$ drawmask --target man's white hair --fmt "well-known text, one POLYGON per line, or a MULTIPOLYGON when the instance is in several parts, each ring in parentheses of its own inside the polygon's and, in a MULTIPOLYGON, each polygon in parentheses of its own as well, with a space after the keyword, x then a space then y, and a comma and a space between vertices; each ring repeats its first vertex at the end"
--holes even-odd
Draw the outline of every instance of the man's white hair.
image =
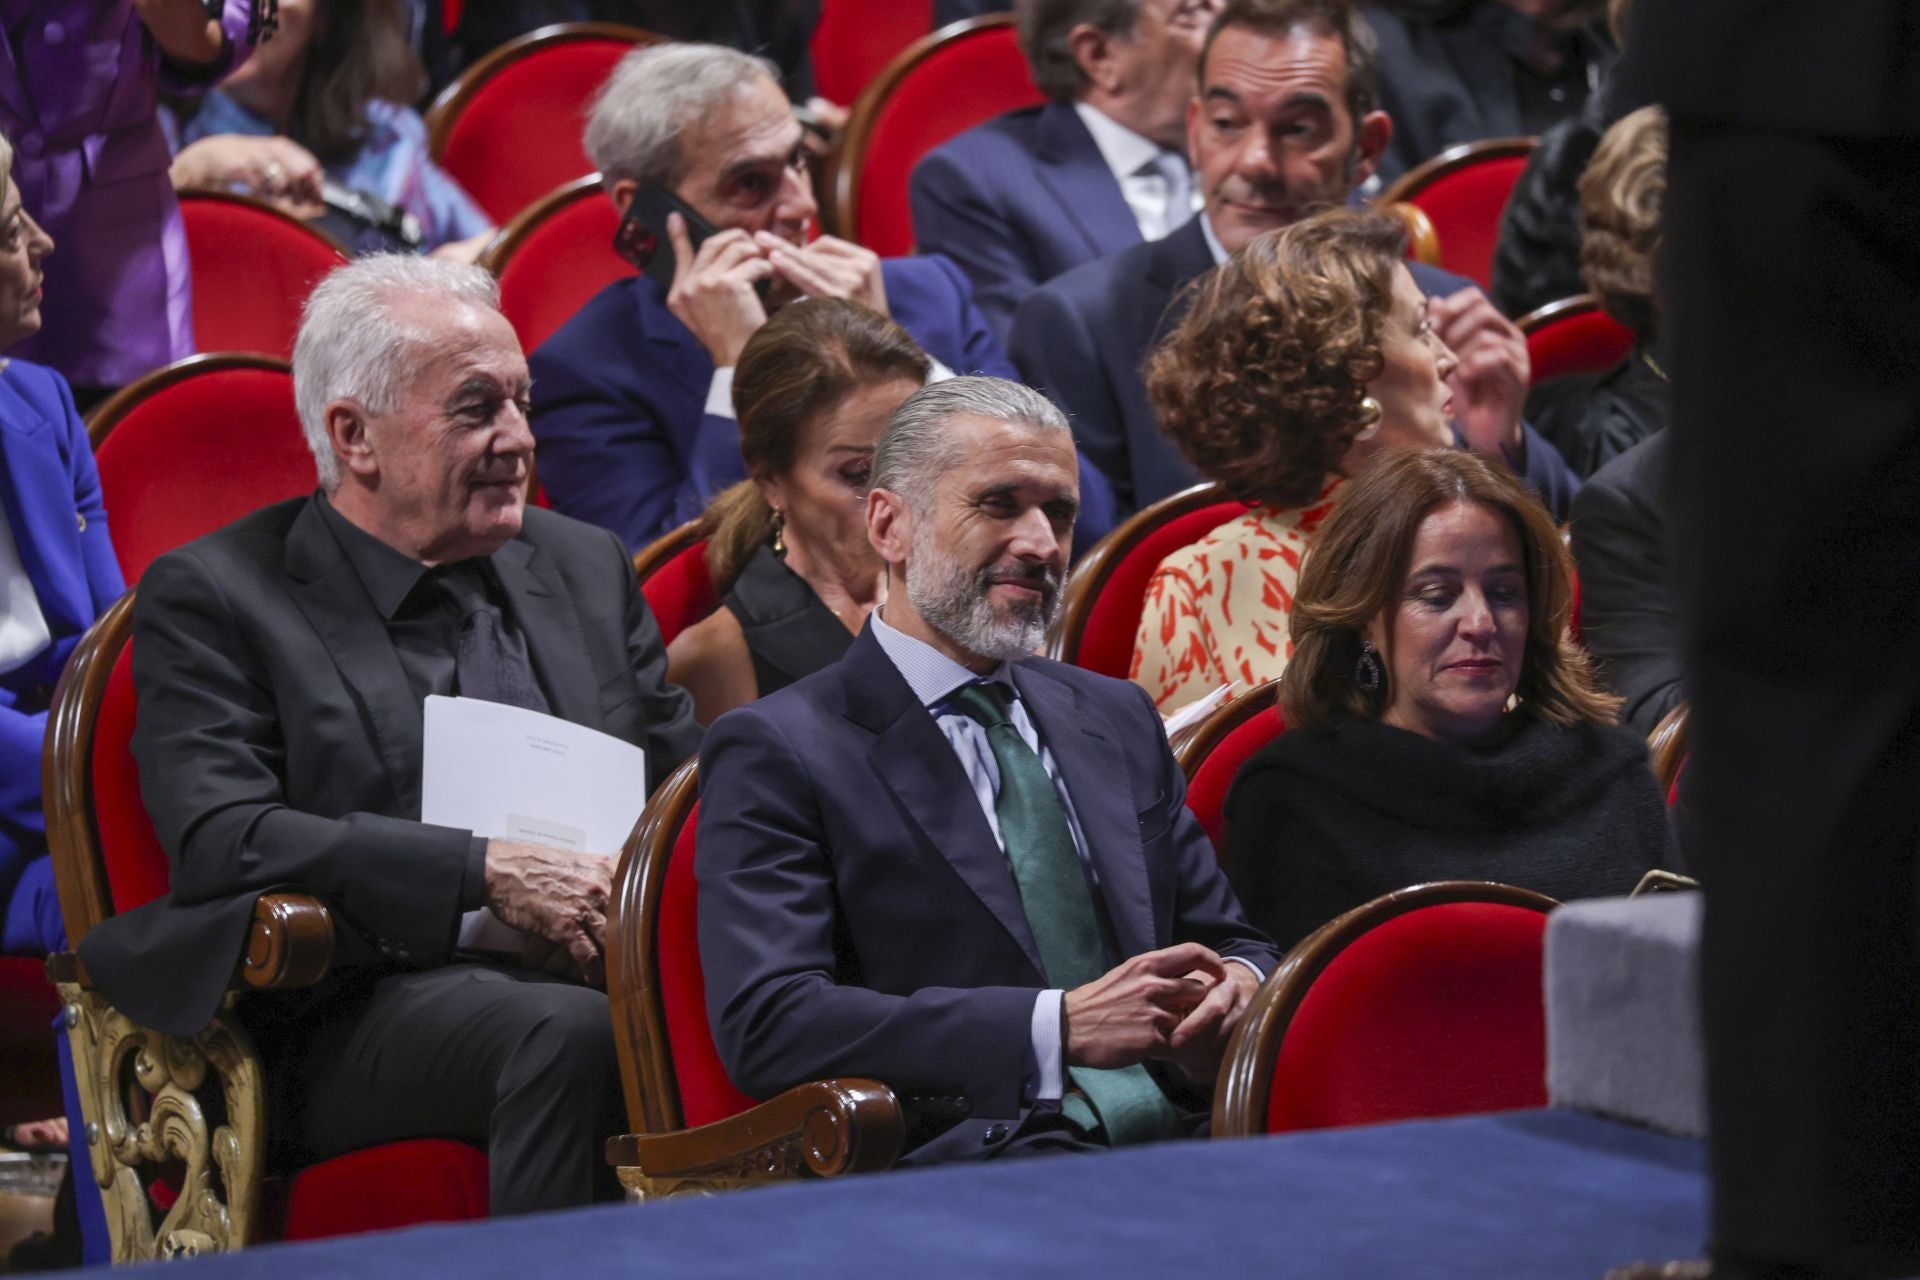
POLYGON ((332 271, 316 288, 305 305, 293 355, 294 395, 298 414, 322 487, 330 493, 340 484, 340 468, 327 431, 326 406, 339 399, 351 399, 371 414, 385 414, 397 407, 415 344, 422 335, 396 317, 396 302, 420 295, 499 311, 499 289, 493 277, 480 267, 408 254, 385 254, 365 257, 332 271))
POLYGON ((641 47, 625 55, 597 94, 590 110, 582 141, 594 164, 608 180, 622 179, 674 188, 686 174, 687 161, 679 142, 687 127, 764 80, 779 84, 779 69, 770 61, 715 44, 671 43, 641 47))

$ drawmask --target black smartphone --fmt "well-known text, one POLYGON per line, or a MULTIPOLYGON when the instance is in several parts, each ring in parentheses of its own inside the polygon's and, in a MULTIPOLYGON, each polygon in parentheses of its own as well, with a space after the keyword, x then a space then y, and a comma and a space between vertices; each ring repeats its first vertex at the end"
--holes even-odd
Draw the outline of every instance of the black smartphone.
POLYGON ((616 232, 613 247, 620 256, 653 279, 664 291, 671 288, 676 268, 675 250, 667 228, 668 214, 678 212, 684 219, 691 247, 695 252, 717 229, 690 206, 659 184, 651 183, 638 187, 616 232))

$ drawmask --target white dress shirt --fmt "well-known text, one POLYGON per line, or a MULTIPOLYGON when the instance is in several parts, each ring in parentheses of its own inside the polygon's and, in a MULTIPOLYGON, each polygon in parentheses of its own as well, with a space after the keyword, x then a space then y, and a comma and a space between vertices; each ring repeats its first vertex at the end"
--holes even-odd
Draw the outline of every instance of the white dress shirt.
POLYGON ((20 558, 5 508, 0 506, 0 673, 12 671, 41 653, 51 643, 51 636, 32 583, 20 558))
POLYGON ((1199 207, 1198 192, 1185 156, 1167 149, 1122 125, 1083 101, 1073 105, 1116 181, 1145 241, 1158 240, 1185 223, 1199 207))

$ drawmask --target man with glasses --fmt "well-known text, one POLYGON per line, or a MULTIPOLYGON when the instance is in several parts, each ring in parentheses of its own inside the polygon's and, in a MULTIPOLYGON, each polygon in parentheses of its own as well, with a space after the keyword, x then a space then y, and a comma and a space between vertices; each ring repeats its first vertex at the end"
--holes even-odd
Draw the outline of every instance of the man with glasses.
POLYGON ((675 44, 636 49, 618 65, 591 110, 584 141, 623 217, 638 195, 656 210, 670 197, 713 229, 708 235, 683 212, 669 215, 657 251, 676 255, 670 288, 644 275, 616 282, 597 295, 532 356, 539 477, 556 509, 614 530, 633 550, 700 512, 711 495, 745 476, 731 400, 732 369, 746 341, 774 309, 802 295, 850 299, 890 316, 916 338, 936 362, 935 377, 980 372, 1011 377, 1013 370, 977 309, 964 276, 945 258, 879 259, 873 252, 830 236, 807 241, 816 210, 802 134, 769 62, 717 45, 675 44))

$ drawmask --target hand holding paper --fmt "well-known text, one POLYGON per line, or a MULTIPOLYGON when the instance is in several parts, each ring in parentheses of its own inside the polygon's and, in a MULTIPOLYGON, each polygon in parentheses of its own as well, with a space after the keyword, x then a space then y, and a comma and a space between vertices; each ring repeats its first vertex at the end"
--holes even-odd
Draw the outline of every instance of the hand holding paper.
POLYGON ((491 910, 504 923, 566 948, 587 982, 597 986, 604 982, 603 959, 606 907, 610 893, 613 858, 591 854, 577 854, 549 846, 516 840, 489 839, 484 880, 491 910))

